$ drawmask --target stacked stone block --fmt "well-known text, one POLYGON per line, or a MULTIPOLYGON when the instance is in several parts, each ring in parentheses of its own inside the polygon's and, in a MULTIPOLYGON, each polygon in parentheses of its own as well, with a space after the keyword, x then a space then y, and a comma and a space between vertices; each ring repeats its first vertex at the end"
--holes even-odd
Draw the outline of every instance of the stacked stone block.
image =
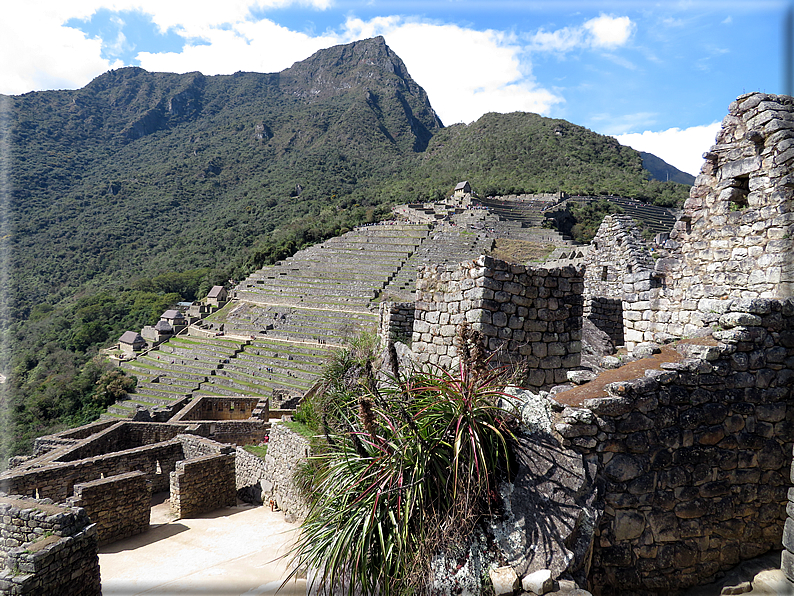
POLYGON ((264 459, 247 451, 243 447, 238 447, 236 451, 235 464, 236 471, 235 475, 237 494, 238 498, 246 502, 255 503, 263 503, 261 482, 266 476, 266 465, 264 459))
POLYGON ((651 291, 651 324, 643 336, 646 340, 665 334, 680 335, 690 333, 703 325, 700 300, 722 300, 732 298, 786 298, 794 293, 794 218, 792 165, 794 161, 794 101, 791 97, 752 93, 741 96, 731 105, 715 144, 708 153, 679 220, 665 245, 671 255, 657 260, 656 269, 664 281, 662 287, 651 291))
POLYGON ((20 494, 52 499, 61 503, 71 496, 74 484, 88 482, 134 470, 146 473, 154 493, 169 490, 169 472, 175 469, 177 461, 184 459, 182 446, 179 440, 174 440, 74 461, 49 463, 40 468, 7 471, 0 478, 0 491, 10 494, 20 494))
POLYGON ((643 340, 643 330, 649 325, 645 313, 649 307, 649 292, 654 282, 654 261, 632 219, 625 215, 607 215, 602 222, 585 257, 584 292, 584 315, 609 336, 615 346, 624 345, 630 349, 643 340))
POLYGON ((713 580, 717 573, 772 549, 779 549, 785 521, 794 429, 794 407, 790 406, 794 379, 794 299, 782 301, 754 299, 730 301, 726 312, 717 319, 724 329, 713 334, 717 342, 681 343, 677 348, 689 357, 675 363, 663 364, 661 370, 646 371, 646 377, 607 385, 608 397, 584 400, 584 408, 565 408, 555 428, 569 445, 597 466, 604 507, 593 562, 592 586, 603 586, 603 593, 669 593, 713 580))
POLYGON ((66 501, 71 507, 82 507, 96 525, 97 539, 100 546, 107 544, 145 532, 149 527, 151 504, 151 488, 143 472, 130 472, 106 478, 74 485, 74 496, 66 501))
POLYGON ((170 474, 170 509, 177 519, 193 517, 217 509, 236 505, 235 465, 235 452, 206 455, 178 462, 175 471, 170 474))
POLYGON ((411 302, 404 303, 388 302, 382 302, 379 307, 379 336, 383 342, 392 341, 400 339, 404 340, 412 336, 413 328, 415 303, 411 302))
POLYGON ((266 471, 261 483, 263 498, 272 498, 277 506, 291 519, 303 519, 308 512, 307 505, 294 481, 294 474, 299 465, 306 462, 311 453, 309 441, 291 430, 285 424, 277 423, 272 427, 268 444, 268 449, 265 459, 266 471))
MULTIPOLYGON (((784 530, 783 543, 784 549, 781 555, 781 567, 784 574, 790 584, 791 593, 794 593, 794 488, 789 488, 788 494, 787 515, 784 530)), ((794 484, 794 464, 790 472, 791 479, 791 483, 794 484)))
POLYGON ((56 506, 50 503, 21 497, 2 497, 0 501, 0 514, 3 522, 0 526, 0 554, 3 566, 0 570, 0 594, 7 596, 57 594, 61 596, 101 596, 100 574, 95 526, 82 509, 56 506))
POLYGON ((486 347, 493 355, 493 365, 521 365, 529 372, 528 382, 534 387, 545 387, 566 381, 566 371, 579 366, 581 349, 582 271, 573 267, 545 268, 511 264, 482 255, 474 261, 457 265, 424 266, 419 272, 412 349, 419 363, 429 363, 450 369, 457 365, 458 355, 455 339, 459 325, 468 323, 485 337, 486 347))

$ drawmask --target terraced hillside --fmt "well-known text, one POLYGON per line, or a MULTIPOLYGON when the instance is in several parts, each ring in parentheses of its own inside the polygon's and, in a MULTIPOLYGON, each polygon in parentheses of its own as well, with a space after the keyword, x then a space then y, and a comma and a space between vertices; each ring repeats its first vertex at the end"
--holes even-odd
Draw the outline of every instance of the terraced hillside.
POLYGON ((288 259, 254 272, 232 291, 232 300, 222 309, 190 327, 184 333, 121 365, 139 379, 136 395, 111 407, 107 416, 133 417, 141 408, 153 413, 160 407, 163 420, 193 397, 235 395, 269 397, 271 409, 291 408, 319 379, 328 350, 343 346, 347 339, 364 332, 376 332, 378 321, 378 305, 381 300, 413 301, 417 267, 423 264, 468 261, 492 250, 497 237, 509 236, 512 227, 521 228, 521 223, 504 220, 484 209, 457 209, 447 220, 434 223, 391 222, 361 227, 341 236, 300 251, 288 259))
MULTIPOLYGON (((597 199, 604 199, 622 208, 625 214, 640 222, 644 227, 649 229, 655 234, 662 232, 670 232, 676 220, 670 209, 649 204, 633 199, 622 197, 611 196, 601 197, 570 197, 567 201, 583 203, 597 199)), ((563 207, 565 202, 559 204, 559 207, 563 207)))

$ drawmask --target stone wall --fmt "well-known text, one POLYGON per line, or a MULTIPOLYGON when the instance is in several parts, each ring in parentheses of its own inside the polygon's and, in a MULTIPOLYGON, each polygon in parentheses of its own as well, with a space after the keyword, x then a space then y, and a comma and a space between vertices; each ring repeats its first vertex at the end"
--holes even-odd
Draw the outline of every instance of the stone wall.
POLYGON ((397 340, 411 337, 413 329, 415 304, 412 302, 403 303, 389 302, 382 302, 379 307, 379 323, 378 332, 379 336, 384 343, 390 340, 397 340))
POLYGON ((553 268, 549 269, 511 264, 482 255, 474 261, 457 265, 428 265, 419 269, 412 349, 419 362, 435 364, 448 368, 456 366, 458 355, 455 339, 459 324, 468 323, 485 337, 486 347, 494 356, 491 362, 497 365, 522 365, 529 371, 528 384, 537 387, 545 387, 566 381, 566 371, 579 366, 581 348, 582 270, 572 267, 553 268))
POLYGON ((238 447, 236 453, 235 465, 236 471, 236 485, 238 498, 246 502, 253 503, 263 503, 261 480, 267 476, 267 468, 264 459, 246 451, 243 447, 238 447))
POLYGON ((184 459, 190 459, 207 455, 225 454, 234 453, 234 448, 228 445, 221 444, 211 439, 192 435, 180 435, 176 438, 181 444, 184 455, 184 459))
POLYGON ((66 501, 71 507, 82 507, 96 525, 97 539, 100 546, 107 544, 147 531, 149 527, 151 504, 151 489, 143 472, 131 472, 85 483, 74 485, 74 496, 66 501))
POLYGON ((15 596, 39 594, 57 594, 61 596, 101 596, 100 574, 95 527, 82 509, 72 509, 22 497, 1 497, 0 502, 0 516, 4 522, 0 526, 0 595, 15 596))
POLYGON ((178 462, 176 468, 170 475, 170 503, 171 511, 178 519, 191 517, 217 509, 236 505, 235 467, 235 452, 200 456, 189 460, 178 462))
POLYGON ((649 291, 654 281, 654 261, 633 220, 627 215, 608 215, 603 220, 584 259, 585 265, 583 301, 583 315, 591 320, 595 326, 607 333, 615 346, 624 345, 630 349, 639 342, 643 341, 641 332, 648 322, 643 323, 643 312, 649 309, 649 291))
POLYGON ((267 453, 265 459, 266 472, 262 482, 262 493, 263 499, 272 498, 277 506, 291 519, 303 519, 307 513, 307 507, 293 479, 293 474, 300 464, 305 462, 311 454, 309 440, 295 433, 282 423, 274 423, 270 433, 267 453))
POLYGON ((135 470, 145 472, 151 483, 153 493, 164 491, 169 489, 169 473, 174 470, 177 462, 185 458, 180 440, 175 440, 70 462, 53 463, 37 468, 6 472, 0 480, 0 491, 10 494, 19 494, 42 498, 50 498, 58 502, 62 502, 72 495, 72 489, 75 484, 88 482, 135 470))
POLYGON ((644 334, 645 341, 668 334, 679 336, 690 333, 703 326, 711 314, 721 314, 718 302, 730 298, 784 298, 794 294, 794 218, 792 171, 794 161, 794 101, 791 97, 752 93, 741 96, 731 105, 715 144, 705 156, 705 162, 684 206, 683 214, 664 245, 671 253, 657 261, 656 270, 662 279, 661 287, 650 291, 650 324, 644 334), (715 306, 701 306, 705 299, 715 306))
POLYGON ((779 549, 785 520, 794 430, 794 408, 790 404, 794 382, 794 299, 782 301, 756 299, 728 301, 727 312, 718 319, 723 328, 699 343, 683 342, 677 348, 691 358, 662 365, 662 370, 648 371, 644 378, 608 384, 608 397, 584 400, 584 408, 565 408, 556 427, 568 444, 597 466, 604 507, 593 561, 592 586, 604 586, 602 593, 665 593, 714 580, 715 574, 772 549, 779 549))

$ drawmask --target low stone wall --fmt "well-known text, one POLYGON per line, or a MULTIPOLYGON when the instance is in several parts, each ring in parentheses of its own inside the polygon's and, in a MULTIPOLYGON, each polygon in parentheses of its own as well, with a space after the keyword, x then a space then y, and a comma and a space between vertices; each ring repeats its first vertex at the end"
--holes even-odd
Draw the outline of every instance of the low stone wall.
POLYGON ((305 503, 293 480, 293 475, 298 466, 307 460, 310 455, 310 445, 307 439, 295 433, 283 424, 274 423, 271 430, 265 462, 266 469, 262 484, 263 499, 272 498, 276 504, 289 518, 298 519, 304 518, 308 511, 305 503))
POLYGON ((226 421, 215 424, 211 424, 210 438, 215 441, 226 444, 233 445, 257 444, 263 441, 269 435, 270 423, 263 420, 247 420, 245 421, 226 421))
POLYGON ((177 519, 191 517, 217 509, 236 505, 235 464, 235 454, 234 452, 200 456, 189 460, 178 462, 175 470, 170 474, 170 508, 177 519))
POLYGON ((379 307, 379 336, 383 342, 403 338, 410 338, 412 334, 413 330, 415 303, 411 302, 402 303, 388 302, 382 302, 379 307))
POLYGON ((760 316, 758 300, 736 302, 719 320, 724 329, 712 332, 716 341, 680 344, 678 348, 691 358, 662 365, 662 370, 648 371, 644 378, 607 385, 608 397, 584 400, 584 408, 567 408, 556 427, 568 444, 597 466, 604 504, 593 561, 592 586, 603 586, 602 594, 629 593, 667 593, 714 580, 715 575, 742 561, 780 547, 786 513, 794 426, 794 407, 790 403, 794 381, 794 300, 781 301, 763 300, 765 314, 760 316))
POLYGON ((180 440, 175 439, 170 441, 71 462, 54 463, 38 468, 25 469, 17 472, 11 470, 0 477, 0 491, 10 494, 20 494, 33 497, 50 498, 58 502, 62 502, 72 495, 72 489, 75 484, 88 482, 135 470, 146 472, 154 493, 169 490, 169 473, 175 469, 176 462, 185 458, 180 440))
POLYGON ((227 454, 234 452, 234 448, 219 443, 211 439, 192 435, 180 435, 176 438, 180 443, 182 447, 184 455, 184 459, 190 459, 206 455, 227 454))
POLYGON ((420 268, 417 281, 417 296, 412 347, 418 362, 436 364, 448 369, 457 365, 458 353, 455 340, 459 324, 468 323, 486 338, 487 349, 495 354, 492 363, 499 365, 521 365, 529 371, 528 383, 535 387, 546 387, 567 381, 566 372, 580 365, 582 298, 583 284, 581 268, 567 267, 549 269, 511 264, 482 255, 474 261, 457 265, 429 265, 420 268))
POLYGON ((96 525, 98 545, 108 544, 147 531, 149 527, 151 504, 151 489, 143 472, 130 472, 106 478, 74 485, 74 495, 67 502, 71 507, 82 507, 96 525))
POLYGON ((201 434, 202 426, 195 424, 174 424, 164 423, 154 424, 142 422, 124 421, 116 423, 108 428, 102 429, 86 438, 72 448, 67 449, 53 460, 59 462, 74 461, 102 455, 115 451, 127 450, 170 440, 183 433, 194 433, 201 434))
POLYGON ((238 498, 246 502, 259 504, 263 502, 261 480, 266 477, 267 467, 263 459, 247 451, 242 447, 238 447, 236 451, 235 470, 237 494, 238 498))
POLYGON ((0 571, 0 594, 11 596, 55 594, 62 596, 101 596, 100 574, 95 526, 81 508, 70 509, 35 500, 18 497, 1 497, 0 502, 0 516, 4 522, 0 526, 0 555, 3 567, 0 571))

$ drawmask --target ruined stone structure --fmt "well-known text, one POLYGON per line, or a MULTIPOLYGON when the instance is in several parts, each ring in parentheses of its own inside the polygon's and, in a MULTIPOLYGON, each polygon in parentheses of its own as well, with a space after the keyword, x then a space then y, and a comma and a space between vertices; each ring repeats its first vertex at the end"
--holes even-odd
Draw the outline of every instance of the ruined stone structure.
POLYGON ((552 269, 511 264, 484 256, 474 261, 454 266, 427 266, 419 270, 412 348, 418 362, 436 364, 448 369, 457 365, 458 351, 455 342, 458 327, 465 322, 485 337, 487 350, 494 353, 493 365, 522 365, 528 372, 528 383, 535 387, 548 387, 565 381, 567 370, 578 367, 581 348, 581 312, 582 272, 572 267, 552 269))
MULTIPOLYGON (((789 399, 794 378, 794 300, 728 300, 729 309, 719 320, 726 329, 699 343, 680 343, 678 351, 695 357, 663 365, 660 370, 648 370, 645 377, 607 385, 608 397, 586 400, 581 408, 566 408, 556 428, 570 446, 596 465, 603 484, 603 513, 598 529, 599 543, 594 552, 592 585, 664 593, 710 581, 718 571, 725 571, 743 560, 780 547, 789 485, 791 445, 794 440, 794 410, 789 399)), ((555 397, 565 401, 564 391, 555 397)))
MULTIPOLYGON (((675 342, 664 349, 670 361, 606 386, 606 395, 579 402, 562 393, 533 395, 533 405, 518 404, 537 456, 521 469, 516 485, 499 488, 509 514, 495 536, 501 557, 522 574, 545 569, 574 576, 596 594, 669 594, 711 580, 740 561, 784 545, 783 569, 794 578, 794 517, 794 493, 789 488, 794 419, 791 401, 794 382, 794 225, 792 162, 794 158, 794 99, 750 93, 735 101, 660 257, 655 262, 626 215, 607 216, 588 251, 560 250, 557 255, 578 265, 538 267, 510 264, 483 255, 499 235, 519 234, 524 224, 506 221, 496 210, 516 209, 521 200, 493 201, 492 211, 467 204, 410 205, 398 212, 428 223, 397 223, 362 227, 253 274, 234 291, 230 306, 125 367, 141 377, 139 396, 150 419, 161 419, 151 403, 168 409, 161 422, 102 422, 37 440, 34 458, 17 458, 0 478, 1 491, 76 505, 71 545, 52 557, 13 549, 2 553, 7 569, 31 569, 35 578, 48 577, 59 559, 80 557, 78 544, 111 541, 146 529, 145 502, 151 492, 169 490, 174 513, 184 517, 234 503, 235 496, 273 503, 296 520, 307 513, 292 475, 309 453, 309 442, 279 423, 268 429, 269 409, 287 408, 316 384, 328 340, 333 347, 350 334, 378 328, 384 340, 410 336, 417 363, 452 368, 460 356, 457 338, 464 323, 480 334, 495 363, 524 366, 528 384, 535 390, 561 384, 580 363, 582 315, 630 351, 641 342, 675 342), (573 532, 554 543, 525 523, 542 515, 573 532), (553 493, 574 468, 581 473, 560 511, 553 510, 553 493), (270 433, 265 461, 227 443, 261 442, 270 433), (564 446, 563 457, 545 458, 552 444, 564 446), (550 418, 547 426, 536 424, 537 408, 550 418), (190 399, 191 405, 165 422, 190 399)), ((0 585, 21 593, 21 576, 6 570, 0 585)), ((10 538, 28 547, 33 535, 10 538)), ((61 548, 54 537, 40 547, 61 548)))
POLYGON ((268 451, 265 457, 265 472, 261 481, 263 500, 268 501, 271 497, 276 505, 291 519, 303 519, 308 512, 307 506, 294 480, 294 473, 299 464, 305 462, 311 453, 309 442, 306 438, 295 433, 283 424, 274 424, 271 433, 268 451))
POLYGON ((682 336, 712 322, 714 317, 703 316, 705 312, 720 313, 721 307, 715 302, 733 298, 784 298, 794 294, 794 225, 792 164, 794 159, 794 98, 752 92, 732 103, 713 147, 705 156, 705 162, 685 205, 683 215, 676 224, 664 246, 670 250, 669 256, 658 260, 656 270, 660 277, 660 287, 650 291, 650 323, 642 336, 646 341, 666 335, 682 336))
POLYGON ((0 512, 3 522, 0 526, 0 593, 4 596, 20 596, 32 594, 57 594, 61 596, 101 596, 100 573, 97 552, 96 528, 82 509, 57 506, 50 503, 18 496, 0 498, 0 512))
POLYGON ((96 525, 97 541, 99 546, 115 542, 147 531, 149 526, 151 503, 151 487, 145 473, 138 471, 133 471, 74 485, 74 496, 66 500, 71 507, 81 507, 96 525))
POLYGON ((655 281, 653 259, 631 218, 625 215, 607 215, 600 226, 584 259, 585 268, 584 283, 584 315, 611 338, 615 346, 625 345, 629 349, 643 340, 643 332, 649 324, 642 313, 649 310, 650 291, 655 281))
POLYGON ((413 331, 415 303, 411 302, 406 303, 382 302, 379 308, 379 320, 378 333, 380 337, 394 340, 411 338, 413 331))

